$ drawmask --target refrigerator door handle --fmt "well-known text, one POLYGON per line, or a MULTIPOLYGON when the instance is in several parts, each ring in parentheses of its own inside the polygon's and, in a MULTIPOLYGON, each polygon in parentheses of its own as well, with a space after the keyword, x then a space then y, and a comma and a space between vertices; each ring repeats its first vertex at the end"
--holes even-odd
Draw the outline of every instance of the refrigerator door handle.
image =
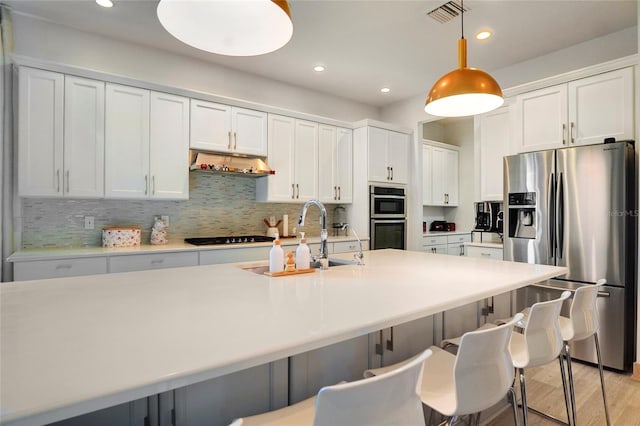
POLYGON ((555 255, 555 249, 556 245, 555 238, 555 225, 554 223, 556 214, 555 209, 555 189, 556 185, 555 180, 555 174, 551 173, 550 175, 548 193, 549 215, 548 219, 549 239, 549 259, 552 260, 555 255))
POLYGON ((564 236, 564 197, 563 174, 559 172, 557 180, 556 207, 556 224, 557 258, 559 259, 563 258, 564 236))

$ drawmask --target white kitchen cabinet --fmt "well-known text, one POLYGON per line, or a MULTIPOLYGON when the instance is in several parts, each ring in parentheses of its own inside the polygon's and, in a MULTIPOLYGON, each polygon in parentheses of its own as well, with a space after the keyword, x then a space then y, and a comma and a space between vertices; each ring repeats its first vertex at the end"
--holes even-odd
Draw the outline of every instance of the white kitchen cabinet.
POLYGON ((269 114, 268 139, 268 164, 276 173, 256 180, 256 200, 262 202, 304 202, 317 197, 318 183, 318 123, 311 122, 273 114, 269 114))
POLYGON ((440 206, 458 206, 459 180, 459 155, 456 147, 447 148, 442 144, 437 142, 430 141, 423 145, 423 205, 440 206), (427 185, 430 189, 424 189, 427 185))
POLYGON ((455 235, 447 235, 447 254, 451 255, 460 256, 465 256, 465 243, 471 241, 471 234, 457 234, 455 235))
POLYGON ((126 198, 143 199, 149 197, 149 111, 150 107, 148 90, 107 83, 106 88, 106 130, 105 153, 105 197, 110 198, 126 198))
POLYGON ((69 76, 52 72, 22 67, 19 72, 18 187, 20 196, 98 198, 104 196, 104 82, 69 76))
POLYGON ((137 88, 107 83, 106 104, 105 182, 105 198, 151 199, 188 199, 188 99, 184 98, 137 88))
POLYGON ((474 257, 490 259, 503 260, 503 249, 485 246, 479 246, 467 245, 465 249, 465 255, 470 257, 474 257))
POLYGON ((137 271, 192 266, 198 266, 198 252, 188 252, 158 253, 133 254, 118 256, 112 256, 109 260, 109 272, 113 273, 137 271))
POLYGON ((126 426, 149 425, 150 426, 161 426, 156 422, 151 422, 149 416, 147 398, 144 398, 132 401, 63 420, 58 422, 50 423, 47 426, 84 426, 88 425, 95 426, 111 426, 115 425, 126 426))
MULTIPOLYGON (((512 313, 512 296, 511 292, 506 292, 486 299, 480 303, 481 315, 484 322, 493 322, 499 319, 504 319, 510 317, 512 313)), ((465 255, 469 257, 474 257, 488 259, 503 260, 503 248, 498 245, 475 245, 467 244, 465 247, 465 255)))
POLYGON ((513 115, 511 106, 506 106, 490 112, 474 117, 475 136, 474 140, 475 188, 475 201, 503 201, 503 157, 512 154, 511 149, 513 137, 512 132, 513 115))
POLYGON ((471 235, 467 232, 462 234, 444 235, 423 235, 422 244, 424 252, 425 251, 437 254, 444 254, 460 256, 464 255, 464 243, 471 241, 471 235))
POLYGON ((101 274, 107 273, 107 257, 84 257, 82 258, 75 258, 51 260, 42 260, 32 261, 14 262, 13 266, 14 280, 19 281, 42 279, 66 277, 101 274))
POLYGON ((409 159, 408 155, 409 145, 409 136, 406 134, 376 127, 368 127, 368 166, 369 181, 404 184, 408 183, 408 175, 409 159))
POLYGON ((204 101, 191 98, 191 125, 190 148, 226 153, 242 154, 267 157, 267 114, 263 112, 204 101))
POLYGON ((608 137, 614 137, 618 140, 634 138, 633 77, 632 67, 617 70, 522 94, 517 97, 516 105, 515 136, 519 152, 560 148, 578 145, 601 143, 608 137))
POLYGON ((319 124, 318 135, 319 183, 318 194, 319 200, 324 203, 352 203, 352 184, 353 166, 352 162, 353 140, 352 130, 319 124))
POLYGON ((188 199, 189 195, 189 100, 183 97, 157 92, 150 92, 150 129, 149 174, 151 176, 150 199, 188 199))
POLYGON ((429 316, 378 331, 369 335, 370 368, 376 368, 391 365, 409 358, 423 351, 437 342, 434 333, 436 324, 435 316, 429 316))
POLYGON ((57 73, 24 67, 20 67, 19 72, 18 148, 18 188, 20 196, 62 196, 63 148, 63 134, 64 76, 57 73))

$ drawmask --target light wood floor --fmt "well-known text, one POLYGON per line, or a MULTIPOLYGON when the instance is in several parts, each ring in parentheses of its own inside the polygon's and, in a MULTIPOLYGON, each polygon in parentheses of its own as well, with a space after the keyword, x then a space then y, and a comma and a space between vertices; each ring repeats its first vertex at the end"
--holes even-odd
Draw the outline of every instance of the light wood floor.
MULTIPOLYGON (((527 397, 527 401, 529 406, 553 415, 562 419, 566 419, 566 413, 558 362, 541 367, 525 370, 527 397)), ((640 426, 640 382, 630 379, 631 374, 620 374, 605 370, 605 385, 611 422, 613 426, 640 426)), ((606 425, 598 372, 598 368, 576 362, 572 364, 576 394, 577 420, 578 426, 597 426, 606 425)), ((509 409, 490 422, 487 426, 513 426, 513 413, 509 409)), ((530 412, 528 417, 530 426, 544 426, 557 424, 530 412)), ((522 423, 521 410, 519 416, 522 423)))

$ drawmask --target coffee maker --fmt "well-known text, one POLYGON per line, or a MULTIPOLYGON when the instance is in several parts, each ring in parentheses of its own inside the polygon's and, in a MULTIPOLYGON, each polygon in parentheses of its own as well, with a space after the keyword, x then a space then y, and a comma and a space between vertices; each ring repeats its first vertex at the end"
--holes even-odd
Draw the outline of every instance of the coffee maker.
POLYGON ((503 231, 503 218, 502 203, 498 202, 479 202, 475 203, 476 211, 476 223, 475 230, 502 233, 503 231))

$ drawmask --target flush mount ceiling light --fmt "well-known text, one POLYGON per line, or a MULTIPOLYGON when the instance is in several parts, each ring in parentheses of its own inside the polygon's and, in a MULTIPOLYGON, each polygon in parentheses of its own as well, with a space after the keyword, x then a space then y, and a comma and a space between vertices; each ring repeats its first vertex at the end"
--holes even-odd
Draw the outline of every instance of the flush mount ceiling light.
POLYGON ((458 56, 459 68, 444 75, 432 86, 425 103, 425 111, 430 115, 446 117, 461 117, 479 114, 493 110, 501 106, 504 102, 499 84, 487 73, 479 69, 467 67, 467 44, 464 35, 464 8, 462 0, 460 7, 461 12, 462 30, 461 38, 458 42, 458 56))
POLYGON ((110 0, 96 0, 96 3, 101 6, 106 8, 110 8, 113 7, 113 2, 110 0))
POLYGON ((322 72, 326 70, 325 66, 321 65, 317 65, 312 69, 317 72, 322 72))
POLYGON ((483 30, 479 32, 478 32, 475 37, 478 40, 485 40, 491 37, 492 35, 491 31, 487 30, 483 30))
POLYGON ((182 42, 199 49, 217 54, 233 56, 251 56, 265 54, 283 47, 291 38, 293 31, 288 2, 284 0, 160 0, 157 9, 157 14, 160 22, 167 31, 182 42))
POLYGON ((386 87, 384 87, 380 89, 380 92, 384 93, 388 93, 390 92, 390 88, 386 87))

